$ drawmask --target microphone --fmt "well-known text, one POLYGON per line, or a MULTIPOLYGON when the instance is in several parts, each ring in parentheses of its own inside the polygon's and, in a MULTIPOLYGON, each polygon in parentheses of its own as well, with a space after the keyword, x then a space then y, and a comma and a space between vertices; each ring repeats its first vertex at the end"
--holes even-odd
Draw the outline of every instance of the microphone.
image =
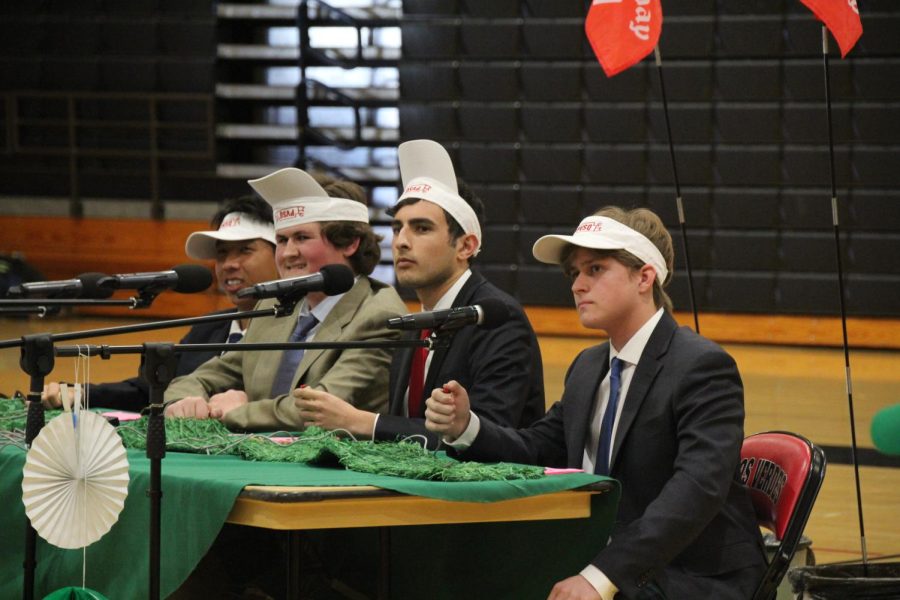
POLYGON ((429 329, 452 330, 471 324, 490 329, 500 326, 510 318, 508 306, 498 298, 486 298, 477 305, 459 307, 455 308, 407 314, 403 316, 389 319, 386 326, 390 329, 413 330, 429 329))
POLYGON ((83 287, 82 282, 78 279, 67 279, 69 280, 47 281, 33 282, 23 283, 8 290, 8 296, 14 298, 74 298, 79 296, 82 292, 83 287))
POLYGON ((270 298, 281 298, 291 296, 301 296, 311 292, 320 291, 329 296, 346 292, 354 285, 354 275, 350 268, 341 264, 324 265, 319 272, 309 275, 260 283, 245 288, 237 292, 236 297, 241 298, 252 297, 257 299, 270 298))
POLYGON ((23 283, 10 289, 8 295, 14 298, 40 298, 57 299, 74 298, 103 299, 107 298, 112 294, 112 290, 107 290, 99 287, 98 282, 107 276, 102 273, 91 272, 82 274, 73 279, 53 281, 31 282, 23 283))
POLYGON ((167 289, 171 289, 179 293, 195 293, 207 289, 212 283, 212 275, 208 268, 195 264, 182 264, 165 271, 122 274, 105 277, 98 282, 98 287, 112 291, 122 289, 134 289, 147 293, 158 293, 167 289))
POLYGON ((80 297, 90 299, 108 299, 113 293, 113 289, 104 288, 99 285, 102 280, 108 277, 106 274, 98 272, 90 272, 79 275, 78 278, 82 284, 82 291, 80 297))
POLYGON ((872 419, 871 428, 871 435, 875 448, 884 454, 891 455, 900 456, 900 403, 883 409, 876 413, 872 419))

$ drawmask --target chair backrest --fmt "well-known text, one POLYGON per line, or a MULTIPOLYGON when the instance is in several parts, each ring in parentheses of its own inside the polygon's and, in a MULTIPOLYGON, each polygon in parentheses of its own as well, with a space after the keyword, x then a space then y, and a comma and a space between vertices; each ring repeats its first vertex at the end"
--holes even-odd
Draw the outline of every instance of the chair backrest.
POLYGON ((809 517, 825 475, 826 462, 824 452, 804 437, 788 432, 773 431, 751 435, 745 439, 742 447, 739 473, 740 481, 748 487, 759 524, 774 533, 780 544, 755 595, 753 600, 767 600, 774 598, 778 585, 785 575, 809 517))

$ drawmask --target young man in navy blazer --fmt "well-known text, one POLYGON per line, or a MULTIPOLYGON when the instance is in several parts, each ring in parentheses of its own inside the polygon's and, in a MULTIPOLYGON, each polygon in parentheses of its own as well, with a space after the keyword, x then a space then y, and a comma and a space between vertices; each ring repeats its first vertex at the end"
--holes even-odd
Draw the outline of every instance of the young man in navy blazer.
MULTIPOLYGON (((404 191, 389 213, 393 218, 393 258, 398 283, 414 290, 425 312, 480 304, 486 301, 502 303, 510 314, 507 321, 492 329, 470 326, 457 330, 448 347, 420 353, 418 377, 414 348, 395 349, 390 368, 389 407, 386 415, 360 410, 333 395, 310 389, 294 390, 297 405, 307 422, 332 430, 344 430, 358 439, 394 440, 408 438, 420 441, 430 448, 437 447, 438 437, 424 427, 424 403, 433 388, 452 378, 470 387, 472 402, 482 416, 498 424, 520 427, 528 426, 544 414, 542 362, 535 334, 520 304, 470 268, 470 262, 481 249, 482 202, 457 180, 450 157, 442 146, 428 139, 402 143, 397 152, 404 191)), ((406 332, 405 339, 418 339, 419 331, 406 332)))
MULTIPOLYGON (((277 278, 275 263, 275 235, 271 207, 263 200, 255 196, 243 196, 228 200, 213 216, 210 222, 212 231, 195 231, 186 239, 185 252, 191 259, 216 261, 214 265, 218 287, 235 307, 218 313, 252 310, 256 302, 254 298, 238 298, 237 293, 246 287, 277 278)), ((92 406, 140 411, 149 404, 149 385, 138 375, 118 382, 88 384, 88 396, 92 406)), ((250 319, 231 320, 194 324, 179 344, 235 343, 241 339, 250 319)), ((179 353, 174 377, 188 375, 208 360, 219 355, 217 351, 179 353)), ((45 387, 42 399, 49 408, 61 408, 61 389, 58 382, 49 382, 45 387)))
POLYGON ((598 552, 580 573, 555 584, 550 599, 690 598, 749 599, 766 569, 761 537, 747 491, 735 478, 743 436, 744 411, 742 382, 733 359, 720 347, 687 328, 679 328, 670 314, 671 302, 663 290, 670 279, 673 262, 672 239, 657 216, 649 210, 608 207, 583 220, 572 236, 546 235, 534 243, 533 254, 541 262, 561 264, 569 279, 579 317, 585 327, 606 330, 610 341, 583 351, 568 369, 563 396, 540 421, 526 429, 504 428, 479 417, 477 407, 471 407, 466 389, 455 381, 448 381, 427 400, 426 426, 439 434, 464 460, 505 461, 582 469, 619 479, 623 490, 611 540, 597 540, 598 552))

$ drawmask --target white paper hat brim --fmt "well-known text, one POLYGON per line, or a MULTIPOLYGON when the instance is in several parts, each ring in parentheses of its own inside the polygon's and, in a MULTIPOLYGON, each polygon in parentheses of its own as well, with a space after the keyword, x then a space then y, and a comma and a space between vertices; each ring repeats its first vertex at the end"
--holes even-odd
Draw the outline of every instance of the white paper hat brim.
POLYGON ((275 244, 275 233, 273 224, 266 224, 255 221, 248 221, 237 226, 215 231, 194 232, 187 239, 185 245, 186 256, 199 260, 214 260, 216 256, 216 241, 238 241, 260 239, 275 244))
POLYGON ((653 267, 661 284, 667 280, 668 272, 665 260, 658 248, 645 236, 621 223, 607 217, 592 217, 584 218, 573 235, 564 235, 552 234, 541 237, 534 243, 532 251, 535 259, 548 264, 561 264, 564 248, 569 245, 598 250, 625 250, 653 267), (598 232, 602 226, 602 233, 584 231, 594 224, 598 224, 598 232))

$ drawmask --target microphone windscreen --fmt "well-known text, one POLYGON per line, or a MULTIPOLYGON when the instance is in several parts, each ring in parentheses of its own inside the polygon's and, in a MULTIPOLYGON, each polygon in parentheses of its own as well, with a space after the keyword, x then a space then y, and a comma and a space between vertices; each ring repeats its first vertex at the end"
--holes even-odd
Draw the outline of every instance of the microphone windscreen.
POLYGON ((871 430, 871 436, 876 449, 885 454, 900 456, 900 403, 883 409, 876 413, 872 419, 871 430))
POLYGON ((81 281, 82 285, 81 298, 90 299, 106 299, 113 295, 115 289, 99 285, 101 280, 108 278, 107 274, 96 272, 87 272, 77 276, 77 279, 81 281))
POLYGON ((489 329, 497 327, 508 321, 510 317, 509 309, 506 303, 497 298, 486 298, 478 303, 482 311, 482 319, 479 326, 489 329))
POLYGON ((188 263, 175 266, 172 270, 176 272, 178 276, 178 281, 173 290, 180 293, 195 293, 203 291, 210 287, 213 280, 213 276, 209 269, 201 265, 188 263))
POLYGON ((320 270, 320 273, 323 277, 323 291, 326 295, 330 296, 344 293, 351 289, 354 283, 354 275, 351 269, 345 265, 339 264, 324 265, 320 270))

